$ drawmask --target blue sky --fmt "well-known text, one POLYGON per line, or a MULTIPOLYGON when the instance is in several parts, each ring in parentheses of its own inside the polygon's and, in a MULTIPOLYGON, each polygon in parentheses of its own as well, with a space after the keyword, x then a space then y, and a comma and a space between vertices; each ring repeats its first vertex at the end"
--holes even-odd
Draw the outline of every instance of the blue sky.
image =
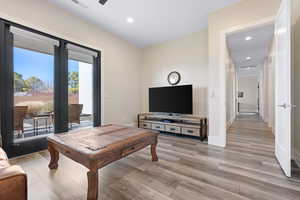
MULTIPOLYGON (((24 80, 32 76, 35 76, 46 82, 53 84, 54 74, 54 56, 46 54, 28 50, 14 47, 14 72, 16 72, 22 75, 24 80)), ((78 71, 79 63, 79 62, 71 60, 69 60, 69 72, 72 71, 78 71)))

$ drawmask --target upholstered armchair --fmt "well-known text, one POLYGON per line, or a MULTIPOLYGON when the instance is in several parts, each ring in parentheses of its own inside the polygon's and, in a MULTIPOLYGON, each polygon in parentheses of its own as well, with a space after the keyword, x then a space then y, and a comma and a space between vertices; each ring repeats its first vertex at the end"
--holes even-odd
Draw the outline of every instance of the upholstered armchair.
POLYGON ((27 177, 25 173, 20 166, 11 166, 8 161, 8 159, 5 152, 0 147, 0 199, 7 200, 27 200, 27 177))

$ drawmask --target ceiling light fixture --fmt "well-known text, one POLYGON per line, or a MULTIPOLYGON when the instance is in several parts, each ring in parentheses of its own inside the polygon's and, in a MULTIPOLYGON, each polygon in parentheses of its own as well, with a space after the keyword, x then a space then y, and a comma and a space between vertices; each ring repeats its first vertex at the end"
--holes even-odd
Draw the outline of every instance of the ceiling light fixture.
POLYGON ((246 60, 251 60, 251 57, 246 57, 246 60))
POLYGON ((134 23, 134 19, 131 17, 127 17, 126 21, 128 21, 126 22, 130 24, 134 23))
POLYGON ((253 39, 251 36, 248 36, 244 39, 247 41, 249 41, 253 39))

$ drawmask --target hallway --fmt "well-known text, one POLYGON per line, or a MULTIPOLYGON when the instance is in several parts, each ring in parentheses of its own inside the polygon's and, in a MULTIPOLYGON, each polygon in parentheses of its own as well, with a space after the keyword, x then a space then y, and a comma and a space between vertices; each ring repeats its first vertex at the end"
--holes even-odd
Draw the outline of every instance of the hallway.
MULTIPOLYGON (((300 179, 290 178, 285 177, 276 159, 275 154, 275 139, 274 135, 269 127, 260 118, 257 114, 240 114, 232 125, 228 130, 227 145, 226 149, 230 151, 234 151, 241 156, 240 159, 246 159, 249 161, 244 163, 239 166, 240 173, 247 176, 251 177, 264 182, 263 187, 268 187, 269 183, 271 188, 275 189, 272 193, 280 192, 277 194, 284 194, 279 191, 283 188, 289 188, 295 186, 299 187, 300 179), (277 186, 281 186, 278 189, 277 186)), ((294 173, 294 177, 298 176, 298 169, 295 175, 294 173)), ((288 195, 286 198, 290 197, 288 195)), ((299 191, 299 188, 296 189, 299 191)))
POLYGON ((267 125, 267 124, 263 122, 257 114, 240 114, 237 118, 235 122, 233 123, 228 131, 227 144, 227 149, 239 150, 245 153, 251 154, 253 156, 257 155, 258 156, 262 156, 268 158, 275 159, 274 150, 275 152, 275 139, 273 134, 271 130, 267 125))

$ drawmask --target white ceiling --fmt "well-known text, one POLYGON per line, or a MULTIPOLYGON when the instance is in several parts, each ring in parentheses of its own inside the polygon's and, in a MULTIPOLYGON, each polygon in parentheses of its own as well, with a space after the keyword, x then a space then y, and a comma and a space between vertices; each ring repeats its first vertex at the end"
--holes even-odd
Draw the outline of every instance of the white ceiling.
POLYGON ((267 57, 269 52, 269 48, 274 34, 274 25, 268 25, 266 26, 257 28, 245 31, 232 34, 227 37, 227 43, 230 53, 232 59, 236 66, 238 71, 242 74, 246 74, 253 75, 257 74, 259 67, 264 61, 267 57), (249 36, 252 37, 252 40, 246 41, 245 38, 249 36), (251 57, 251 60, 247 60, 246 57, 251 57))
POLYGON ((240 1, 241 0, 110 0, 103 6, 96 0, 47 0, 58 6, 99 26, 104 29, 117 35, 136 45, 141 47, 173 39, 198 31, 203 28, 207 27, 208 21, 208 13, 240 1), (126 17, 130 17, 134 18, 135 22, 131 24, 126 23, 126 17), (80 4, 76 4, 72 1, 78 1, 80 4))

